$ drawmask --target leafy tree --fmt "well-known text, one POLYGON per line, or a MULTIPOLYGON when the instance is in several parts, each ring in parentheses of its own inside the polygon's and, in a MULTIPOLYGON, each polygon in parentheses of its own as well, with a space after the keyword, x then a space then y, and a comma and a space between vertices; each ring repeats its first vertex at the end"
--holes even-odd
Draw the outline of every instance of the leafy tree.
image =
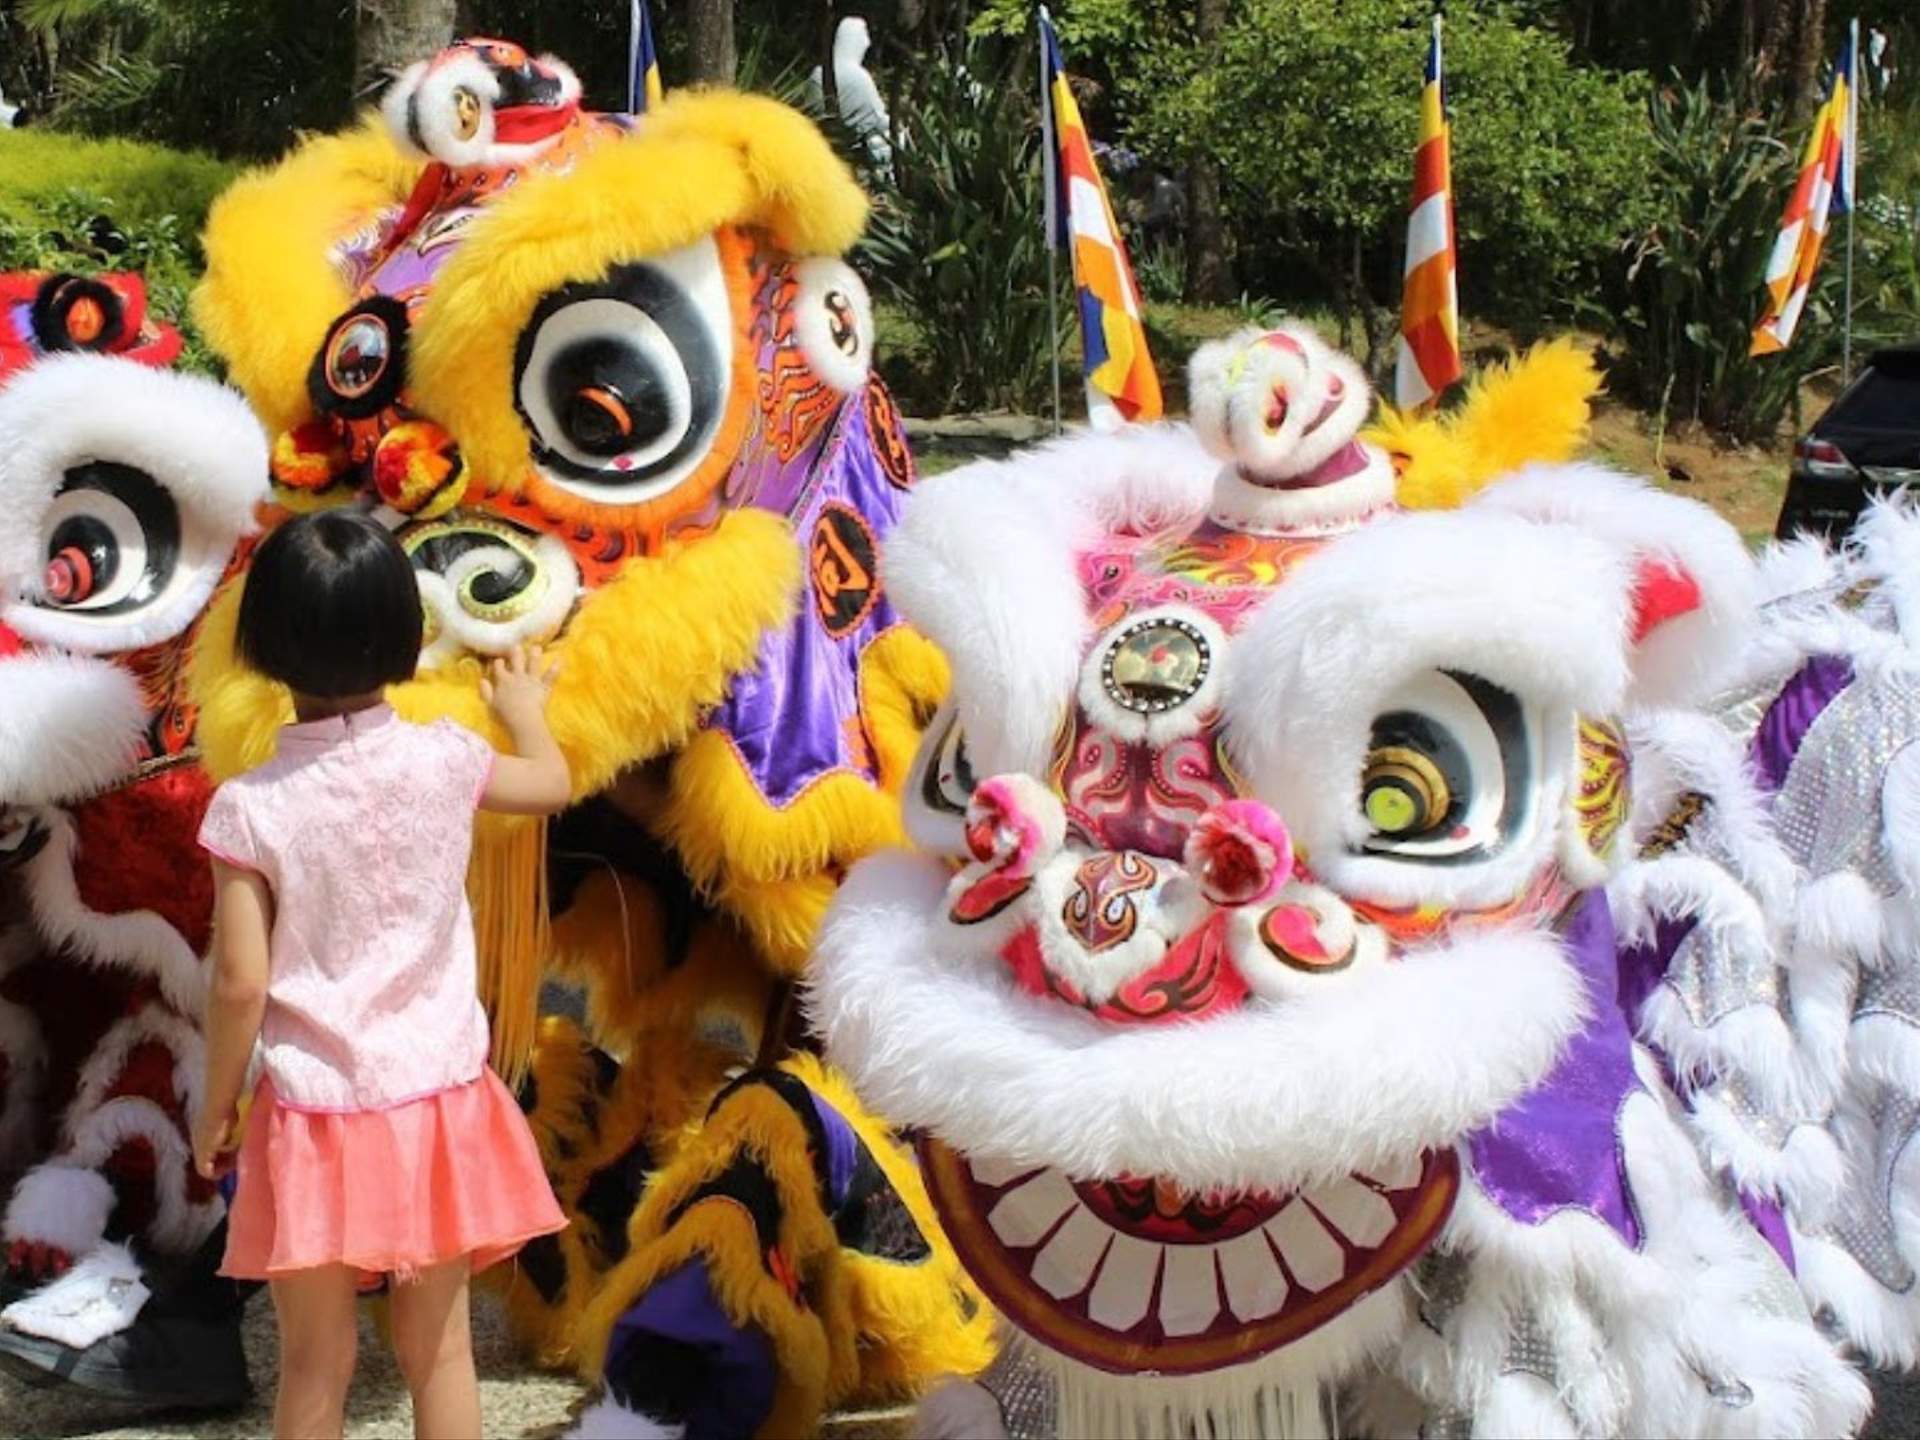
MULTIPOLYGON (((1227 212, 1241 244, 1240 276, 1276 293, 1332 295, 1349 344, 1357 327, 1371 358, 1384 359, 1383 341, 1392 331, 1418 114, 1415 101, 1431 13, 1427 0, 1348 0, 1336 9, 1313 0, 1249 0, 1234 12, 1215 55, 1168 49, 1142 52, 1140 73, 1126 83, 1137 137, 1154 153, 1187 157, 1204 150, 1217 158, 1225 178, 1227 212)), ((1516 23, 1502 7, 1458 8, 1448 28, 1447 53, 1464 306, 1471 312, 1534 320, 1561 313, 1646 213, 1644 76, 1611 74, 1573 64, 1565 40, 1516 23)))

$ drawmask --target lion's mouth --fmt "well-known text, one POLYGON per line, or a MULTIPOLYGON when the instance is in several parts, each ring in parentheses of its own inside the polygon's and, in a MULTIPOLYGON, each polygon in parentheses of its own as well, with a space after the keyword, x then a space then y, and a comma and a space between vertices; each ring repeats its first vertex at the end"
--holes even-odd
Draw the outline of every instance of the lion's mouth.
POLYGON ((1073 1181, 1060 1169, 971 1160, 931 1139, 921 1144, 924 1167, 936 1207, 965 1264, 1007 1316, 1046 1346, 1104 1371, 1194 1373, 1253 1358, 1306 1336, 1391 1280, 1425 1251, 1449 1213, 1458 1188, 1458 1161, 1450 1150, 1408 1158, 1301 1192, 1191 1197, 1166 1180, 1073 1181))
POLYGON ((0 873, 23 867, 40 853, 50 837, 51 831, 36 810, 22 807, 0 806, 0 873))

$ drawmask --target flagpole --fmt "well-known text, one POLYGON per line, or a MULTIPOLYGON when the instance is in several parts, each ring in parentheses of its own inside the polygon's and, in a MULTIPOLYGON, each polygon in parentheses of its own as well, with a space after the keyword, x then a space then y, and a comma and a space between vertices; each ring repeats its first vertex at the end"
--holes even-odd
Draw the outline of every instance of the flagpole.
POLYGON ((1040 23, 1038 27, 1041 101, 1043 132, 1043 212, 1047 247, 1049 339, 1051 354, 1052 395, 1054 435, 1062 434, 1062 391, 1058 309, 1057 265, 1057 220, 1058 186, 1055 168, 1057 163, 1048 72, 1047 29, 1051 19, 1045 5, 1039 7, 1040 23))
POLYGON ((1858 182, 1860 151, 1858 84, 1863 72, 1859 47, 1859 22, 1857 16, 1850 23, 1850 48, 1853 72, 1849 79, 1848 97, 1849 103, 1847 147, 1844 152, 1847 170, 1845 178, 1848 194, 1846 258, 1845 263, 1843 338, 1843 384, 1851 382, 1855 235, 1855 212, 1859 203, 1858 182))

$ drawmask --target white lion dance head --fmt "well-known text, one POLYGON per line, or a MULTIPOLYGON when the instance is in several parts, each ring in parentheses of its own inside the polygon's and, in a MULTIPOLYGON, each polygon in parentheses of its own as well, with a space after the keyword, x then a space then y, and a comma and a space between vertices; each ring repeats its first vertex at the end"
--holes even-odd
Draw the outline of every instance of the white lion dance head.
POLYGON ((1535 465, 1446 510, 1400 511, 1388 456, 1355 436, 1370 401, 1360 372, 1300 328, 1238 339, 1197 359, 1195 426, 1075 439, 925 482, 882 558, 897 603, 951 658, 954 690, 909 779, 909 821, 924 855, 876 857, 854 869, 823 930, 812 1008, 830 1053, 880 1111, 921 1132, 928 1183, 957 1251, 1053 1382, 1058 1433, 1143 1436, 1320 1434, 1326 1426, 1439 1434, 1824 1434, 1857 1421, 1866 1391, 1817 1331, 1762 1236, 1718 1190, 1669 1111, 1669 1089, 1623 1017, 1606 892, 1629 804, 1624 711, 1680 702, 1720 667, 1731 621, 1752 608, 1752 571, 1736 535, 1703 509, 1588 465, 1535 465))

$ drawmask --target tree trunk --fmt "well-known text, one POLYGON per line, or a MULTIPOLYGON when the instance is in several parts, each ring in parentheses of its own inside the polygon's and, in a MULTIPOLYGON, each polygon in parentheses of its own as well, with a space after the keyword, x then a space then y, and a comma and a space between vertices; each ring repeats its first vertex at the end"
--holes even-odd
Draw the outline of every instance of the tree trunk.
POLYGON ((697 83, 732 85, 736 79, 737 61, 732 0, 689 0, 686 9, 687 27, 692 49, 692 80, 697 83))
POLYGON ((821 63, 823 114, 831 119, 838 119, 840 112, 837 87, 837 74, 834 59, 835 40, 838 23, 833 0, 826 0, 823 10, 821 25, 821 38, 815 49, 822 57, 821 63))
POLYGON ((1799 15, 1793 62, 1790 72, 1792 88, 1790 99, 1797 113, 1807 111, 1822 92, 1822 64, 1825 48, 1825 23, 1829 0, 1805 0, 1799 15))
MULTIPOLYGON (((1185 297, 1191 303, 1216 304, 1231 299, 1219 167, 1211 153, 1203 152, 1194 157, 1188 172, 1188 216, 1185 297)), ((1227 0, 1198 0, 1195 12, 1196 42, 1204 56, 1218 48, 1226 25, 1227 0)))
POLYGON ((388 76, 415 61, 428 58, 449 44, 455 34, 456 0, 355 0, 355 70, 356 94, 363 95, 381 88, 388 76))

